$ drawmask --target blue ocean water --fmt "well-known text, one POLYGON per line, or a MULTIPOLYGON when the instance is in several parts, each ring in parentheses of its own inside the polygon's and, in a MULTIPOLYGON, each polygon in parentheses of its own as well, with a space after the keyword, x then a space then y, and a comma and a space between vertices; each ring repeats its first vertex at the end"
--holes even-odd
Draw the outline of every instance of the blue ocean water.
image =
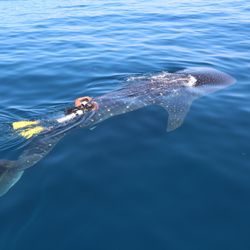
MULTIPOLYGON (((34 114, 39 115, 81 96, 97 96, 119 88, 130 75, 166 71, 173 72, 180 69, 196 66, 208 66, 228 73, 237 79, 237 84, 195 101, 182 127, 170 133, 166 133, 167 113, 159 107, 148 107, 107 120, 93 130, 75 129, 63 139, 47 157, 32 168, 28 169, 18 183, 4 196, 0 198, 0 250, 101 249, 175 249, 205 250, 216 249, 250 249, 250 143, 250 101, 249 83, 250 61, 249 57, 250 43, 250 2, 241 0, 203 1, 129 0, 125 1, 111 0, 60 0, 49 1, 1 0, 0 5, 0 110, 1 124, 12 119, 17 120, 34 114)), ((12 149, 0 151, 0 159, 12 155, 12 149)), ((0 136, 4 139, 4 129, 0 136)))

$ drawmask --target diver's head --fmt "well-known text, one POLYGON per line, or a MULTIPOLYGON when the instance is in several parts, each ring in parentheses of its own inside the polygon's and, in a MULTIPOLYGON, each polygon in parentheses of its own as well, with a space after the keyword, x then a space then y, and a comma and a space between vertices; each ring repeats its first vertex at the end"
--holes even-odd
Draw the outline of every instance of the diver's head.
POLYGON ((92 125, 95 123, 95 119, 93 118, 98 110, 99 109, 99 105, 98 104, 92 97, 86 96, 85 97, 81 97, 76 99, 75 102, 75 109, 79 110, 83 112, 83 114, 80 118, 80 127, 87 127, 92 125))
POLYGON ((86 111, 93 110, 97 110, 99 108, 97 103, 94 100, 93 102, 93 98, 88 96, 83 96, 85 97, 80 97, 75 100, 75 107, 76 109, 80 109, 86 111))

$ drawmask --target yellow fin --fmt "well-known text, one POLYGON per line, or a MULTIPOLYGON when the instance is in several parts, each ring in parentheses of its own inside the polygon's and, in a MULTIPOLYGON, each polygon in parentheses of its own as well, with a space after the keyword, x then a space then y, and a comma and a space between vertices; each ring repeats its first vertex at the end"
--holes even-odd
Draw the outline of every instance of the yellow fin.
POLYGON ((14 122, 13 121, 12 126, 14 130, 22 128, 29 126, 38 124, 40 122, 38 121, 16 121, 18 122, 14 122))
POLYGON ((21 133, 20 131, 20 135, 27 139, 31 138, 32 136, 36 135, 45 130, 45 128, 40 126, 38 126, 36 127, 22 131, 21 133))

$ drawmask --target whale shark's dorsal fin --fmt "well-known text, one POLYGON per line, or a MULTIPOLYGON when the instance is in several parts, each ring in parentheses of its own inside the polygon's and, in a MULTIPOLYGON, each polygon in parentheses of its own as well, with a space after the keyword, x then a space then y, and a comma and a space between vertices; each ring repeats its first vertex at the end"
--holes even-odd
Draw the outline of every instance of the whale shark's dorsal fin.
POLYGON ((196 99, 196 98, 192 96, 188 96, 178 95, 180 96, 173 97, 170 99, 165 99, 161 100, 158 104, 165 109, 168 113, 168 117, 167 128, 166 127, 167 132, 173 131, 174 130, 181 126, 187 114, 194 99, 196 99))

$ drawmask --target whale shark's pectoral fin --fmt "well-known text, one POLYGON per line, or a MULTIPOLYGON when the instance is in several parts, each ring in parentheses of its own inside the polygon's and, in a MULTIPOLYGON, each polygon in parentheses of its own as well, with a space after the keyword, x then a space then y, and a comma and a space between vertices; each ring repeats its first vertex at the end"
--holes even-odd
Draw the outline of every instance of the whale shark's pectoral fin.
POLYGON ((168 114, 169 114, 167 126, 167 132, 169 132, 174 130, 181 126, 184 121, 185 118, 188 112, 190 107, 186 108, 188 107, 183 108, 183 107, 180 109, 168 109, 168 114))
POLYGON ((189 98, 181 96, 177 96, 179 97, 175 97, 169 100, 163 100, 158 104, 161 106, 168 112, 168 121, 166 130, 168 132, 172 131, 176 129, 182 125, 186 116, 190 109, 190 107, 194 99, 195 98, 189 98))

